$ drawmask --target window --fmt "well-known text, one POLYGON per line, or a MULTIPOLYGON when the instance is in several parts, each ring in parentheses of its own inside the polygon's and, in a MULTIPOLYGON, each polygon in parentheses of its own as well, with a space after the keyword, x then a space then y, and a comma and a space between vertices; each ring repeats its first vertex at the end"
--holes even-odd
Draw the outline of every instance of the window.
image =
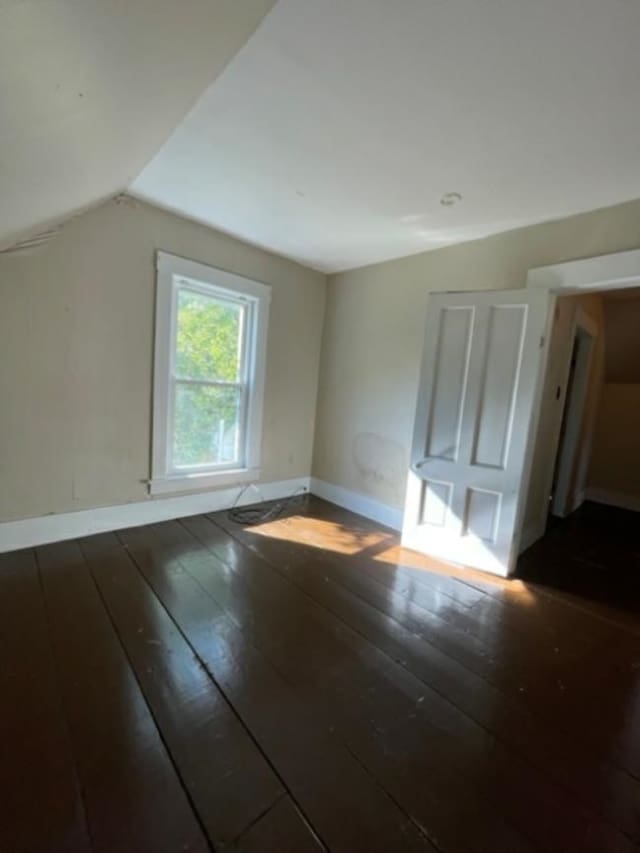
POLYGON ((152 476, 150 493, 191 490, 248 481, 258 477, 267 325, 270 290, 266 285, 226 272, 158 251, 154 383, 152 476))

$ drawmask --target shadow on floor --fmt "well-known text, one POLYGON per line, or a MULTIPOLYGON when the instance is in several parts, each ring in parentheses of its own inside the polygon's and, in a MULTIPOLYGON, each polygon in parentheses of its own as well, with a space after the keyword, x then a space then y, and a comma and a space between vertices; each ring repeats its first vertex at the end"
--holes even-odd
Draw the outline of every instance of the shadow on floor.
POLYGON ((516 578, 555 588, 590 600, 612 605, 640 615, 640 517, 638 513, 587 501, 565 520, 550 516, 545 536, 524 552, 518 561, 516 578))

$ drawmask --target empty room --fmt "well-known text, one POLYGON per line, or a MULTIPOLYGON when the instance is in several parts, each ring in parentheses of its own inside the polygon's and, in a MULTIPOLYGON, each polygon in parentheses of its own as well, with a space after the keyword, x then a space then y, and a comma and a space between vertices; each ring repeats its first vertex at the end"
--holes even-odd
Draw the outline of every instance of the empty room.
POLYGON ((113 0, 5 0, 0 12, 0 853, 320 853, 640 853, 640 5, 632 0, 113 0))

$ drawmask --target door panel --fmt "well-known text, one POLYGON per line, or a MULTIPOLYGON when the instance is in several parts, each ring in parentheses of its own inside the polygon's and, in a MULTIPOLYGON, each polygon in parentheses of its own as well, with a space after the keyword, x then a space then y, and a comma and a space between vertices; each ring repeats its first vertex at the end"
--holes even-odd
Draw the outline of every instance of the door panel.
POLYGON ((424 481, 421 520, 422 523, 437 527, 443 527, 446 523, 448 511, 450 510, 453 491, 453 484, 426 479, 424 481))
POLYGON ((491 308, 489 317, 488 340, 474 449, 472 460, 474 464, 504 469, 510 441, 510 435, 513 419, 518 376, 520 371, 527 315, 527 306, 500 306, 491 308))
POLYGON ((531 422, 541 362, 541 340, 547 316, 547 300, 524 290, 431 295, 430 300, 405 512, 403 544, 428 554, 505 575, 512 569, 517 551, 518 528, 531 422))
POLYGON ((435 380, 430 421, 426 446, 426 456, 455 461, 459 449, 464 397, 468 376, 473 324, 473 309, 465 308, 444 308, 441 313, 434 373, 435 380))

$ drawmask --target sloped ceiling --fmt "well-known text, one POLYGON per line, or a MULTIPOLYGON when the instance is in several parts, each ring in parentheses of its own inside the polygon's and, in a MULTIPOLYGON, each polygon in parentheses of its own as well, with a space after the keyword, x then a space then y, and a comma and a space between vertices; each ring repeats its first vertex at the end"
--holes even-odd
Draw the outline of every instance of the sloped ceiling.
POLYGON ((0 0, 0 248, 125 189, 154 155, 201 94, 211 84, 260 23, 276 0, 18 0, 0 0))
POLYGON ((337 271, 640 197, 640 2, 636 0, 280 0, 263 24, 131 186, 135 194, 322 270, 337 271), (459 193, 463 200, 446 206, 447 193, 459 193))

